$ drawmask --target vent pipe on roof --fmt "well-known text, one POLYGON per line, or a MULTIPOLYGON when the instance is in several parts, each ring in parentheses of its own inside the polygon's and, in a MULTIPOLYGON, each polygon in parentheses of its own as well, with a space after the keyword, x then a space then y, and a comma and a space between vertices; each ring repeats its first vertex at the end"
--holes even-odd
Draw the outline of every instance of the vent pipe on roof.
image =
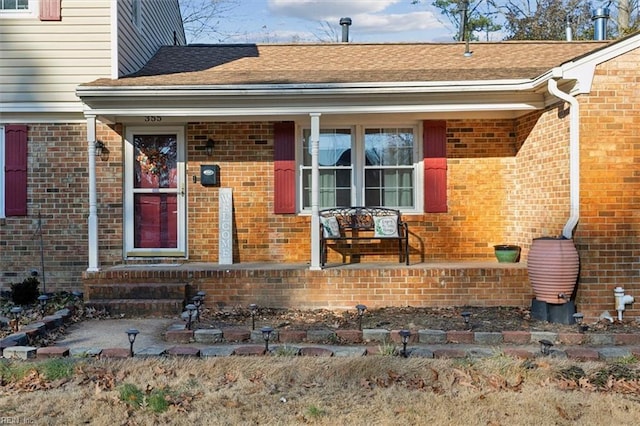
POLYGON ((351 18, 347 17, 342 17, 339 22, 342 27, 342 42, 345 43, 349 42, 349 26, 351 26, 352 22, 351 18))
POLYGON ((566 36, 566 41, 572 41, 572 35, 571 20, 571 16, 569 15, 567 15, 565 19, 565 24, 566 24, 565 28, 566 36))
POLYGON ((602 7, 594 10, 593 9, 592 20, 594 23, 594 40, 607 40, 607 23, 610 16, 608 7, 602 7))

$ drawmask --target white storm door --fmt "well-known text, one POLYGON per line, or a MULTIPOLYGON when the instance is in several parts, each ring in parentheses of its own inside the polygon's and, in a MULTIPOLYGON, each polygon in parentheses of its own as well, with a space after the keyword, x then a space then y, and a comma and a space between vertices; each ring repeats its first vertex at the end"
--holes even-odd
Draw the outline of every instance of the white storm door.
POLYGON ((132 127, 127 129, 125 140, 125 204, 124 209, 125 219, 125 257, 152 256, 165 256, 186 257, 185 164, 185 148, 184 127, 132 127))

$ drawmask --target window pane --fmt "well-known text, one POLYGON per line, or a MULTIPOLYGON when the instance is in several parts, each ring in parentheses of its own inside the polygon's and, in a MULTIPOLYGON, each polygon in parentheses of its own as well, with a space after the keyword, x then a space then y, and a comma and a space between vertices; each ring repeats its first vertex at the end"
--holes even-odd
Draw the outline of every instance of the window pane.
MULTIPOLYGON (((351 166, 351 133, 350 129, 328 129, 320 131, 318 159, 320 166, 351 166)), ((312 162, 310 139, 310 130, 305 128, 303 143, 303 166, 311 166, 312 162)))
POLYGON ((177 142, 176 135, 134 135, 134 188, 177 188, 177 142))
POLYGON ((412 128, 370 128, 365 130, 364 146, 366 163, 364 172, 365 190, 365 204, 371 206, 400 207, 414 207, 414 190, 415 186, 413 169, 414 155, 414 133, 412 128))
POLYGON ((412 128, 404 128, 394 129, 391 128, 387 129, 365 129, 365 151, 366 165, 383 165, 387 166, 404 165, 409 165, 413 164, 413 157, 414 137, 412 128))

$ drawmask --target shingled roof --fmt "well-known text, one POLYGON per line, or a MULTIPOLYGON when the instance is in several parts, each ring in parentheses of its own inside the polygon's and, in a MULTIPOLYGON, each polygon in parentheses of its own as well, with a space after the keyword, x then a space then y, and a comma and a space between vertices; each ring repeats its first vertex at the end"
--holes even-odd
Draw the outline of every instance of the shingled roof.
POLYGON ((611 42, 516 41, 491 43, 471 43, 471 57, 464 56, 465 47, 463 43, 339 44, 236 44, 169 46, 161 47, 154 57, 137 73, 116 80, 102 79, 83 85, 97 87, 235 85, 281 84, 362 83, 508 80, 528 80, 536 78, 553 68, 605 46, 611 42))

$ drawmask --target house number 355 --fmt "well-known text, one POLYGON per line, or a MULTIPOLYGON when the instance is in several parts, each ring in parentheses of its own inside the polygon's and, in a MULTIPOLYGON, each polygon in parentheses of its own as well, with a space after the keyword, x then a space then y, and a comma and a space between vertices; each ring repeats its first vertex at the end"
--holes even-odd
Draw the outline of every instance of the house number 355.
POLYGON ((145 116, 145 122, 158 122, 162 121, 162 117, 160 116, 145 116))

